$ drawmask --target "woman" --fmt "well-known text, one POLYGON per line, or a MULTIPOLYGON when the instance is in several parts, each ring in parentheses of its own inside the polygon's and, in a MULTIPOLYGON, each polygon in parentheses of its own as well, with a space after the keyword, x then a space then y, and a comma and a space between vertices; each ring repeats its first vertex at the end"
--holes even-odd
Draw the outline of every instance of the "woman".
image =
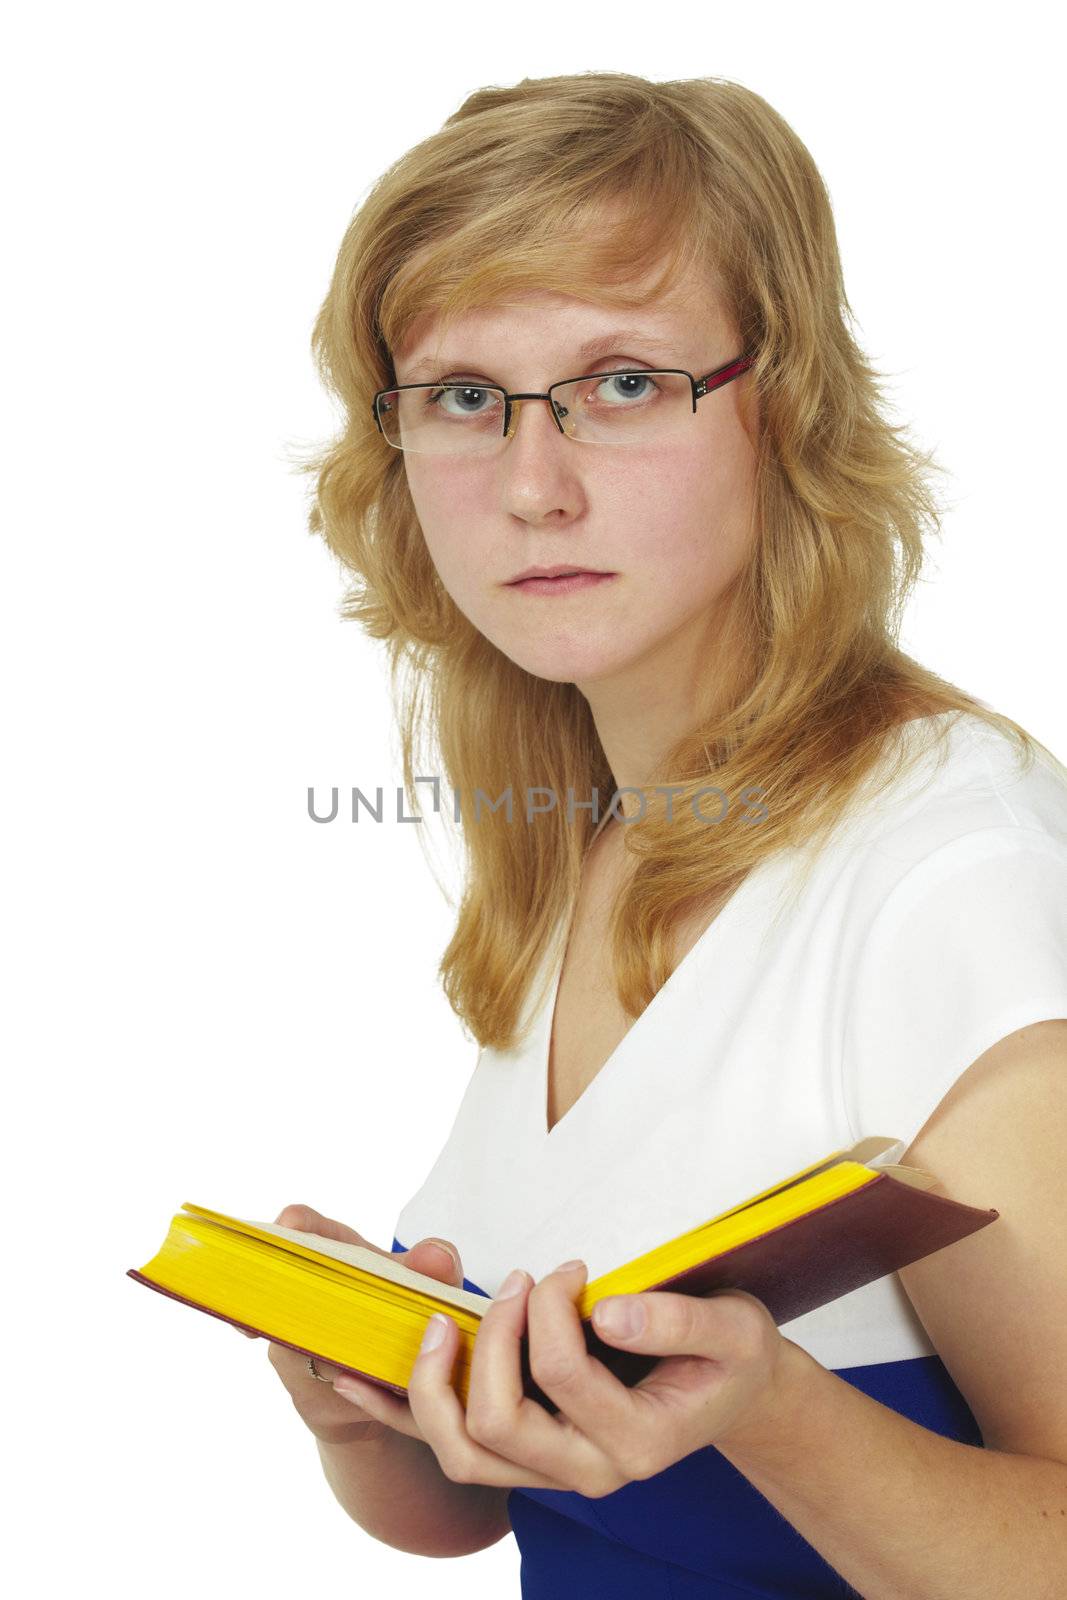
MULTIPOLYGON (((1049 1595, 1067 1553, 1067 1396, 1045 1376, 1067 1360, 1067 1300, 1056 1262, 1067 1214, 1062 1178, 1067 1018, 1067 772, 1023 729, 901 652, 894 635, 939 510, 927 484, 932 466, 884 416, 874 375, 850 333, 829 199, 807 149, 758 94, 719 79, 661 83, 605 72, 484 89, 379 180, 348 229, 314 336, 322 371, 347 410, 343 433, 318 461, 313 525, 357 578, 346 608, 407 672, 404 779, 439 772, 455 796, 467 860, 465 894, 441 970, 451 1004, 481 1046, 476 1067, 433 1171, 400 1213, 392 1248, 421 1269, 496 1298, 478 1331, 466 1414, 451 1385, 458 1330, 437 1318, 402 1400, 272 1345, 271 1358, 316 1437, 333 1490, 362 1526, 392 1545, 429 1554, 463 1554, 516 1532, 525 1595, 1049 1595), (585 1353, 574 1303, 586 1281, 867 1134, 891 1136, 955 1198, 1000 1210, 1001 1223, 779 1329, 752 1295, 619 1297, 645 1316, 636 1333, 595 1323, 607 1341, 661 1358, 648 1378, 628 1389, 585 1353), (521 1397, 518 1348, 526 1331, 534 1376, 560 1409, 554 1416, 521 1397), (529 569, 561 567, 585 577, 529 579, 529 569)), ((361 1236, 305 1207, 287 1207, 278 1220, 338 1237, 361 1236)))

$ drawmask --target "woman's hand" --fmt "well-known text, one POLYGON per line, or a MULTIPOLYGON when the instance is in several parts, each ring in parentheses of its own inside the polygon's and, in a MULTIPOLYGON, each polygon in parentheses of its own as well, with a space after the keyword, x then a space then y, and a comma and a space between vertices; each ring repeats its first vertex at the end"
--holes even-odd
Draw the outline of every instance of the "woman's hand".
POLYGON ((474 1342, 466 1412, 450 1381, 460 1335, 453 1319, 431 1320, 445 1334, 436 1348, 422 1347, 412 1371, 406 1400, 339 1376, 336 1391, 354 1396, 369 1415, 430 1444, 446 1477, 456 1482, 572 1491, 598 1499, 637 1479, 649 1478, 698 1449, 735 1437, 773 1430, 780 1385, 804 1351, 782 1336, 764 1304, 742 1290, 697 1297, 660 1291, 610 1297, 593 1310, 593 1327, 601 1339, 620 1348, 663 1357, 643 1380, 628 1388, 586 1349, 575 1302, 587 1280, 586 1265, 568 1262, 535 1284, 525 1272, 518 1275, 518 1292, 506 1298, 507 1281, 482 1318, 474 1342), (523 1394, 519 1343, 528 1325, 530 1374, 560 1411, 556 1416, 523 1394), (609 1305, 644 1312, 644 1327, 630 1336, 610 1330, 603 1315, 609 1305))
MULTIPOLYGON (((344 1369, 317 1357, 314 1365, 322 1377, 316 1379, 308 1368, 307 1356, 273 1340, 269 1343, 268 1356, 293 1401, 294 1406, 312 1433, 325 1443, 342 1443, 381 1436, 387 1431, 386 1425, 350 1400, 342 1398, 332 1385, 334 1380, 346 1375, 344 1369)), ((274 1220, 281 1225, 332 1239, 354 1243, 402 1262, 414 1270, 458 1287, 463 1285, 463 1272, 458 1250, 447 1241, 423 1239, 407 1251, 389 1252, 375 1245, 348 1226, 302 1205, 289 1205, 274 1220)), ((375 1385, 365 1385, 374 1392, 375 1385)))

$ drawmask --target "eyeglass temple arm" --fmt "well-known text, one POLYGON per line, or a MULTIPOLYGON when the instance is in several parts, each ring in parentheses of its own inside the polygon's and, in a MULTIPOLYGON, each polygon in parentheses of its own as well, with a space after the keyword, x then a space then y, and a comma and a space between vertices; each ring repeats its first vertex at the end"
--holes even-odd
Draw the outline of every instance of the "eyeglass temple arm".
POLYGON ((697 399, 733 380, 751 367, 755 360, 754 354, 744 354, 693 382, 693 409, 695 413, 697 399))

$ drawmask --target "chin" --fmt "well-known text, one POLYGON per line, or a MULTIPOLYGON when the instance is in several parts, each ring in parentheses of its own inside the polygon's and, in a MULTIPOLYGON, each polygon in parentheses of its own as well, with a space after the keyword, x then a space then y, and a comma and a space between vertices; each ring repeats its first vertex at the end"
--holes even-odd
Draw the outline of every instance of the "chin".
POLYGON ((532 676, 551 682, 576 684, 581 690, 601 680, 608 681, 623 671, 626 663, 600 657, 591 657, 588 651, 577 651, 571 656, 557 655, 550 659, 530 656, 528 652, 506 652, 515 663, 532 676))
POLYGON ((591 628, 584 636, 571 626, 552 629, 546 626, 536 632, 528 631, 517 637, 514 629, 492 629, 485 625, 488 619, 484 619, 480 630, 502 654, 531 676, 551 682, 584 684, 611 679, 624 671, 642 653, 634 647, 620 657, 618 637, 613 639, 609 629, 601 626, 595 634, 591 628))

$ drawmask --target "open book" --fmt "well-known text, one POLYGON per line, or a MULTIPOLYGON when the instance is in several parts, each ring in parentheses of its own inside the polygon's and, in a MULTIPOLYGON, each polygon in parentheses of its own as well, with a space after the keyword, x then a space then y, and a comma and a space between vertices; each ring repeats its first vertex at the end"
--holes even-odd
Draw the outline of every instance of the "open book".
MULTIPOLYGON (((590 1321, 595 1302, 610 1295, 658 1289, 701 1296, 720 1290, 745 1289, 763 1302, 779 1326, 953 1243, 994 1221, 1000 1214, 930 1193, 938 1179, 917 1169, 892 1164, 905 1148, 900 1142, 871 1136, 587 1283, 576 1302, 588 1350, 629 1386, 648 1373, 660 1358, 618 1349, 600 1340, 590 1321)), ((442 1310, 456 1321, 461 1336, 452 1385, 466 1406, 474 1338, 489 1298, 433 1279, 373 1250, 274 1224, 241 1220, 185 1202, 157 1255, 129 1277, 177 1300, 404 1394, 429 1316, 442 1310)), ((551 1411, 558 1409, 531 1378, 526 1335, 520 1350, 525 1393, 551 1411)))

